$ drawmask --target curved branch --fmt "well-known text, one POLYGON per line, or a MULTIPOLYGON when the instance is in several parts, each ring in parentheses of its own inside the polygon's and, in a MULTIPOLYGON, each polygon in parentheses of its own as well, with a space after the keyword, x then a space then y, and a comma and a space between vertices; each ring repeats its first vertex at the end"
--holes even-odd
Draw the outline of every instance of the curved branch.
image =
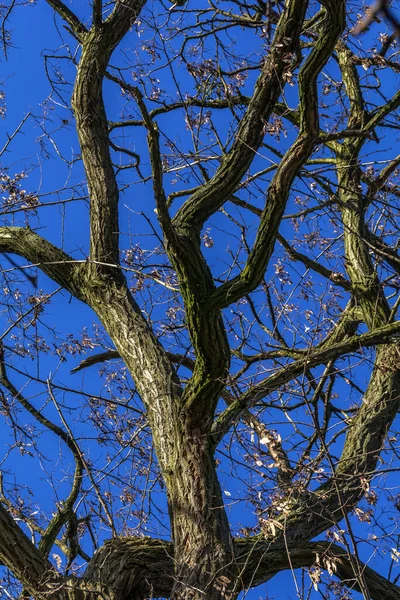
POLYGON ((40 423, 45 427, 57 435, 67 446, 71 451, 74 457, 75 463, 75 470, 72 487, 69 495, 63 504, 63 506, 56 514, 50 522, 43 534, 38 548, 46 560, 59 533, 70 517, 76 500, 80 491, 84 466, 81 456, 74 441, 68 433, 48 419, 29 402, 15 387, 8 378, 5 367, 3 346, 0 342, 0 385, 7 389, 12 396, 40 423))
POLYGON ((113 10, 104 23, 104 29, 109 40, 108 44, 114 49, 117 45, 127 33, 145 5, 147 0, 125 0, 116 2, 113 10))
POLYGON ((28 228, 4 226, 0 228, 0 252, 14 253, 24 258, 35 266, 39 267, 41 271, 67 290, 80 300, 84 300, 84 281, 87 274, 87 266, 81 262, 76 261, 69 255, 49 242, 44 238, 28 228))
POLYGON ((44 558, 42 554, 34 545, 16 523, 0 502, 0 560, 21 582, 28 590, 37 590, 40 586, 40 582, 45 578, 46 574, 51 568, 50 563, 44 558))
POLYGON ((84 576, 92 580, 104 581, 115 593, 117 597, 131 598, 164 597, 170 597, 173 581, 174 568, 173 553, 173 543, 147 537, 141 538, 124 538, 107 540, 104 544, 96 553, 90 562, 84 576))
MULTIPOLYGON (((90 356, 80 362, 76 367, 71 370, 71 375, 85 368, 101 363, 105 362, 109 360, 115 360, 119 359, 122 360, 120 355, 117 350, 108 350, 108 351, 90 356)), ((189 369, 193 370, 194 366, 194 360, 182 354, 178 354, 166 351, 166 353, 169 359, 173 362, 179 366, 183 366, 189 369)))
POLYGON ((77 16, 73 13, 69 7, 64 4, 61 0, 46 0, 49 5, 66 21, 79 41, 82 42, 84 38, 87 33, 87 29, 81 22, 77 16))
MULTIPOLYGON (((119 265, 119 233, 118 212, 119 192, 109 148, 109 131, 102 91, 103 81, 110 58, 114 50, 127 32, 145 4, 145 0, 127 0, 123 2, 116 2, 114 9, 105 22, 99 25, 96 21, 85 37, 82 46, 82 52, 72 98, 72 107, 74 111, 78 136, 90 195, 90 255, 92 260, 119 265)), ((96 267, 97 272, 104 272, 104 268, 96 267)))
MULTIPOLYGON (((329 571, 344 582, 347 587, 360 591, 357 581, 354 575, 348 553, 341 547, 330 542, 316 542, 300 543, 279 551, 274 550, 274 545, 260 539, 250 539, 236 539, 235 544, 235 552, 238 563, 243 565, 243 581, 246 586, 255 586, 264 583, 276 573, 286 569, 294 569, 306 567, 318 566, 329 571)), ((365 564, 360 562, 360 567, 363 573, 372 600, 400 600, 400 588, 365 564)))
POLYGON ((226 307, 257 288, 261 282, 273 251, 278 231, 286 206, 293 181, 310 156, 318 139, 319 131, 318 96, 316 81, 319 73, 330 56, 345 25, 345 2, 342 1, 333 5, 330 0, 323 3, 327 11, 322 31, 312 51, 300 71, 299 78, 300 110, 300 129, 298 137, 292 146, 285 154, 268 189, 265 207, 262 214, 255 242, 245 266, 240 274, 217 288, 206 303, 206 310, 210 311, 226 307))
MULTIPOLYGON (((91 561, 85 575, 93 580, 102 578, 117 595, 122 594, 126 597, 138 598, 150 596, 157 597, 170 597, 173 580, 173 543, 151 538, 125 538, 121 539, 108 540, 91 561)), ((258 536, 254 538, 235 538, 234 543, 235 562, 240 574, 238 581, 240 590, 244 590, 265 583, 281 570, 311 567, 316 564, 328 570, 345 582, 348 587, 358 590, 357 582, 354 576, 347 552, 337 545, 329 542, 306 542, 295 544, 287 548, 280 548, 258 536)), ((365 564, 360 563, 372 600, 400 600, 400 588, 365 564)))
POLYGON ((297 360, 284 367, 272 375, 255 385, 227 408, 218 418, 213 425, 213 432, 220 440, 239 417, 243 411, 254 405, 266 395, 272 392, 308 370, 336 359, 351 352, 357 351, 364 347, 369 347, 393 341, 400 330, 400 321, 394 323, 390 323, 361 335, 348 338, 343 341, 330 344, 326 347, 319 346, 310 351, 308 355, 297 360))
POLYGON ((299 46, 299 38, 302 28, 308 3, 303 0, 293 0, 288 2, 279 22, 270 51, 267 56, 246 113, 242 119, 232 147, 224 159, 213 177, 197 192, 191 195, 178 212, 174 219, 174 223, 179 231, 187 231, 200 230, 202 225, 232 194, 250 165, 264 137, 264 124, 269 118, 282 91, 283 75, 288 66, 282 58, 289 53, 297 55, 299 46))
POLYGON ((103 600, 117 600, 115 594, 111 592, 105 584, 88 580, 60 576, 25 534, 0 502, 0 562, 9 569, 31 595, 38 600, 80 600, 95 600, 99 598, 103 600))

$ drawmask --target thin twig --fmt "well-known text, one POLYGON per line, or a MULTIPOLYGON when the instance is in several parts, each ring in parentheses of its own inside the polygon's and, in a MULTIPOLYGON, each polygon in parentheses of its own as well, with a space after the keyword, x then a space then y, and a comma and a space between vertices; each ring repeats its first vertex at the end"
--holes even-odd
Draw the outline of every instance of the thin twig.
POLYGON ((13 139, 19 132, 27 119, 32 115, 29 111, 22 120, 15 130, 11 135, 7 135, 7 141, 3 147, 0 151, 0 158, 6 150, 13 139))

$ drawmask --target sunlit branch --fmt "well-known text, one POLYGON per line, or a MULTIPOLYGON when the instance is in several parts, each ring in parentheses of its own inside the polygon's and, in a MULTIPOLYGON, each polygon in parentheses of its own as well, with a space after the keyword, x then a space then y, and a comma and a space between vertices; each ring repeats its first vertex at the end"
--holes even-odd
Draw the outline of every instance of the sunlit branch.
POLYGON ((242 119, 233 144, 214 176, 203 187, 201 191, 192 195, 178 212, 174 219, 174 223, 178 230, 194 229, 199 230, 204 222, 220 207, 235 190, 251 162, 263 139, 263 125, 269 118, 281 92, 282 81, 285 65, 282 59, 283 54, 290 52, 294 54, 298 51, 298 41, 305 15, 306 3, 295 0, 289 2, 277 26, 271 48, 264 63, 263 68, 255 87, 254 93, 245 114, 242 119))
MULTIPOLYGON (((240 570, 239 589, 245 590, 266 582, 278 572, 293 568, 319 566, 345 582, 349 588, 359 589, 352 569, 352 565, 346 550, 331 542, 299 542, 288 547, 277 549, 275 544, 263 538, 234 538, 235 560, 240 570)), ((92 578, 98 577, 101 571, 104 581, 112 585, 129 577, 132 582, 130 589, 146 597, 150 591, 156 596, 168 597, 171 591, 173 572, 173 547, 171 543, 151 538, 128 538, 119 540, 109 540, 91 561, 87 570, 87 575, 92 578), (157 575, 161 572, 165 575, 161 578, 157 575)), ((372 600, 400 600, 400 589, 363 562, 361 566, 372 600)))
POLYGON ((67 254, 30 229, 19 227, 0 227, 0 252, 5 252, 17 254, 28 261, 37 265, 48 276, 73 294, 79 299, 83 298, 82 284, 85 276, 86 268, 85 264, 77 263, 67 254))
POLYGON ((246 264, 239 275, 228 281, 215 290, 206 304, 206 310, 210 311, 228 306, 243 296, 254 290, 261 282, 273 251, 280 223, 288 200, 290 189, 295 178, 310 157, 317 140, 319 129, 318 98, 316 83, 318 74, 329 57, 344 26, 345 20, 344 5, 333 7, 327 2, 327 16, 320 36, 311 53, 300 70, 299 79, 300 99, 299 134, 293 145, 286 153, 281 161, 268 189, 264 208, 253 247, 249 254, 246 264))
POLYGON ((310 350, 306 357, 297 360, 282 368, 264 380, 254 385, 250 390, 246 392, 220 415, 214 423, 213 430, 218 437, 222 438, 234 422, 240 417, 242 411, 253 406, 267 395, 303 373, 307 370, 334 360, 351 352, 359 351, 361 349, 393 341, 400 330, 400 322, 388 324, 364 334, 353 336, 340 342, 330 344, 326 347, 310 350))

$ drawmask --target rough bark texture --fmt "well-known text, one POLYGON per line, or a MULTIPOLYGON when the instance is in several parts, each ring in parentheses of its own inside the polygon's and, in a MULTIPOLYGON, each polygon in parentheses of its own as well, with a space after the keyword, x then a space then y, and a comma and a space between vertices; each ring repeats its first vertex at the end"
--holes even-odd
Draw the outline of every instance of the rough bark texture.
MULTIPOLYGON (((174 578, 173 545, 153 538, 127 538, 107 541, 94 557, 86 573, 87 578, 106 581, 111 589, 115 590, 117 597, 138 599, 146 597, 170 596, 174 578)), ((309 567, 319 564, 323 569, 330 568, 350 587, 360 590, 346 551, 331 542, 303 542, 289 548, 290 554, 270 543, 263 540, 237 539, 234 544, 235 561, 239 574, 239 580, 242 587, 255 586, 267 580, 280 571, 292 568, 309 567)), ((372 599, 398 600, 400 596, 400 589, 364 563, 362 567, 372 599)))
POLYGON ((214 447, 208 433, 199 427, 193 428, 185 419, 180 428, 179 437, 176 441, 177 462, 175 467, 166 478, 174 543, 175 569, 175 581, 171 596, 178 598, 196 598, 205 597, 217 600, 229 597, 229 591, 235 588, 237 575, 235 569, 229 527, 215 466, 214 447))
MULTIPOLYGON (((343 219, 347 277, 340 276, 341 289, 352 293, 350 326, 346 316, 325 342, 295 358, 236 398, 229 397, 229 407, 216 418, 217 405, 227 387, 231 352, 221 310, 254 291, 264 279, 293 184, 320 142, 317 78, 335 48, 350 104, 348 130, 362 130, 368 122, 351 53, 339 38, 345 27, 345 0, 323 0, 319 26, 312 36, 313 45, 299 72, 299 107, 293 120, 299 125, 298 137, 280 161, 266 195, 254 243, 239 274, 217 287, 202 253, 200 239, 202 226, 237 190, 263 140, 265 123, 273 112, 283 88, 289 61, 300 54, 300 41, 309 2, 287 0, 260 75, 232 143, 213 177, 193 192, 172 218, 163 191, 157 131, 140 94, 134 91, 148 135, 154 190, 166 251, 176 273, 195 359, 190 364, 192 375, 183 386, 174 367, 174 355, 165 351, 130 291, 119 266, 119 191, 110 152, 109 129, 102 93, 103 81, 112 53, 139 14, 144 2, 119 2, 104 23, 99 12, 88 30, 59 0, 48 0, 72 28, 82 47, 72 102, 90 197, 90 255, 85 263, 75 263, 71 257, 27 228, 0 227, 0 252, 14 252, 40 267, 43 272, 95 311, 115 347, 113 357, 120 356, 129 370, 144 404, 162 476, 167 490, 172 537, 171 543, 149 538, 108 540, 94 555, 83 578, 60 577, 46 559, 48 548, 42 552, 29 540, 4 507, 0 505, 0 558, 34 598, 133 600, 162 596, 178 600, 234 600, 242 590, 264 582, 282 569, 312 566, 318 554, 335 562, 337 576, 346 581, 354 580, 354 569, 343 550, 326 543, 308 541, 345 517, 363 495, 362 478, 369 479, 374 471, 389 428, 400 406, 399 347, 391 338, 400 328, 400 323, 391 323, 390 309, 369 253, 358 157, 364 139, 359 136, 328 146, 336 151, 339 200, 343 219), (378 344, 375 363, 361 406, 349 424, 341 456, 332 467, 331 479, 313 491, 292 495, 290 511, 277 518, 278 530, 245 539, 232 539, 215 463, 215 448, 231 426, 256 403, 295 378, 353 351, 378 344), (362 320, 370 331, 356 336, 357 325, 362 320)), ((357 574, 355 586, 368 585, 373 599, 399 599, 398 588, 364 565, 361 579, 357 574)), ((286 494, 293 474, 288 458, 279 447, 287 475, 280 482, 286 494)), ((292 257, 312 269, 316 262, 293 250, 292 257)), ((334 275, 329 269, 315 267, 319 274, 329 279, 334 275)))

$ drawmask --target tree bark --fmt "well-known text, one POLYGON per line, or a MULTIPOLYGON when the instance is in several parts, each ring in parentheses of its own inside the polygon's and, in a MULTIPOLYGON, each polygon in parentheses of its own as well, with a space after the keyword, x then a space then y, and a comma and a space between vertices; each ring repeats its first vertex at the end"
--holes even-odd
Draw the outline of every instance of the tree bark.
MULTIPOLYGON (((389 340, 400 325, 391 326, 389 308, 365 243, 364 208, 360 192, 361 178, 356 156, 363 142, 336 144, 348 281, 342 278, 342 287, 353 293, 370 333, 314 348, 247 391, 215 421, 216 406, 228 379, 230 350, 221 310, 258 288, 268 267, 292 185, 320 140, 317 79, 345 26, 345 1, 324 0, 319 36, 299 73, 300 104, 298 114, 299 136, 283 158, 270 185, 256 238, 240 274, 217 287, 200 249, 200 233, 206 219, 213 215, 237 189, 264 137, 263 125, 274 109, 291 62, 300 51, 300 37, 309 2, 294 0, 286 2, 273 42, 231 146, 213 177, 195 191, 172 218, 166 206, 156 129, 144 106, 156 199, 167 253, 177 274, 186 313, 186 324, 195 355, 192 376, 185 388, 179 380, 170 355, 162 347, 131 294, 119 266, 118 186, 110 153, 109 130, 102 92, 103 79, 112 53, 145 3, 131 0, 116 3, 111 15, 102 23, 101 11, 88 31, 60 0, 47 0, 69 23, 83 46, 72 101, 90 196, 90 252, 86 264, 76 264, 69 256, 28 229, 0 227, 0 251, 13 251, 39 265, 42 270, 94 310, 131 374, 144 404, 167 494, 173 541, 116 539, 105 543, 90 563, 84 578, 60 577, 0 504, 0 558, 35 598, 133 600, 162 595, 178 600, 234 600, 243 588, 265 581, 281 569, 313 565, 316 554, 334 553, 339 577, 352 579, 351 567, 341 550, 324 543, 303 543, 346 516, 363 494, 361 480, 373 474, 386 434, 400 406, 399 348, 389 340), (388 342, 378 349, 367 393, 349 426, 342 453, 328 483, 293 500, 290 514, 282 517, 283 528, 275 535, 262 535, 246 540, 232 540, 215 464, 215 447, 237 417, 263 397, 304 372, 344 354, 383 341, 388 342)), ((351 106, 348 128, 354 130, 365 126, 364 106, 349 52, 339 43, 338 56, 351 106)), ((398 589, 365 566, 373 594, 398 600, 398 589)))
POLYGON ((178 600, 190 599, 197 600, 208 598, 212 600, 221 600, 236 597, 237 591, 234 558, 229 525, 225 510, 218 478, 216 472, 214 453, 214 446, 207 430, 192 426, 185 417, 182 423, 176 427, 178 431, 175 440, 177 461, 174 467, 166 477, 170 514, 174 544, 175 568, 175 581, 172 591, 171 598, 178 600))

